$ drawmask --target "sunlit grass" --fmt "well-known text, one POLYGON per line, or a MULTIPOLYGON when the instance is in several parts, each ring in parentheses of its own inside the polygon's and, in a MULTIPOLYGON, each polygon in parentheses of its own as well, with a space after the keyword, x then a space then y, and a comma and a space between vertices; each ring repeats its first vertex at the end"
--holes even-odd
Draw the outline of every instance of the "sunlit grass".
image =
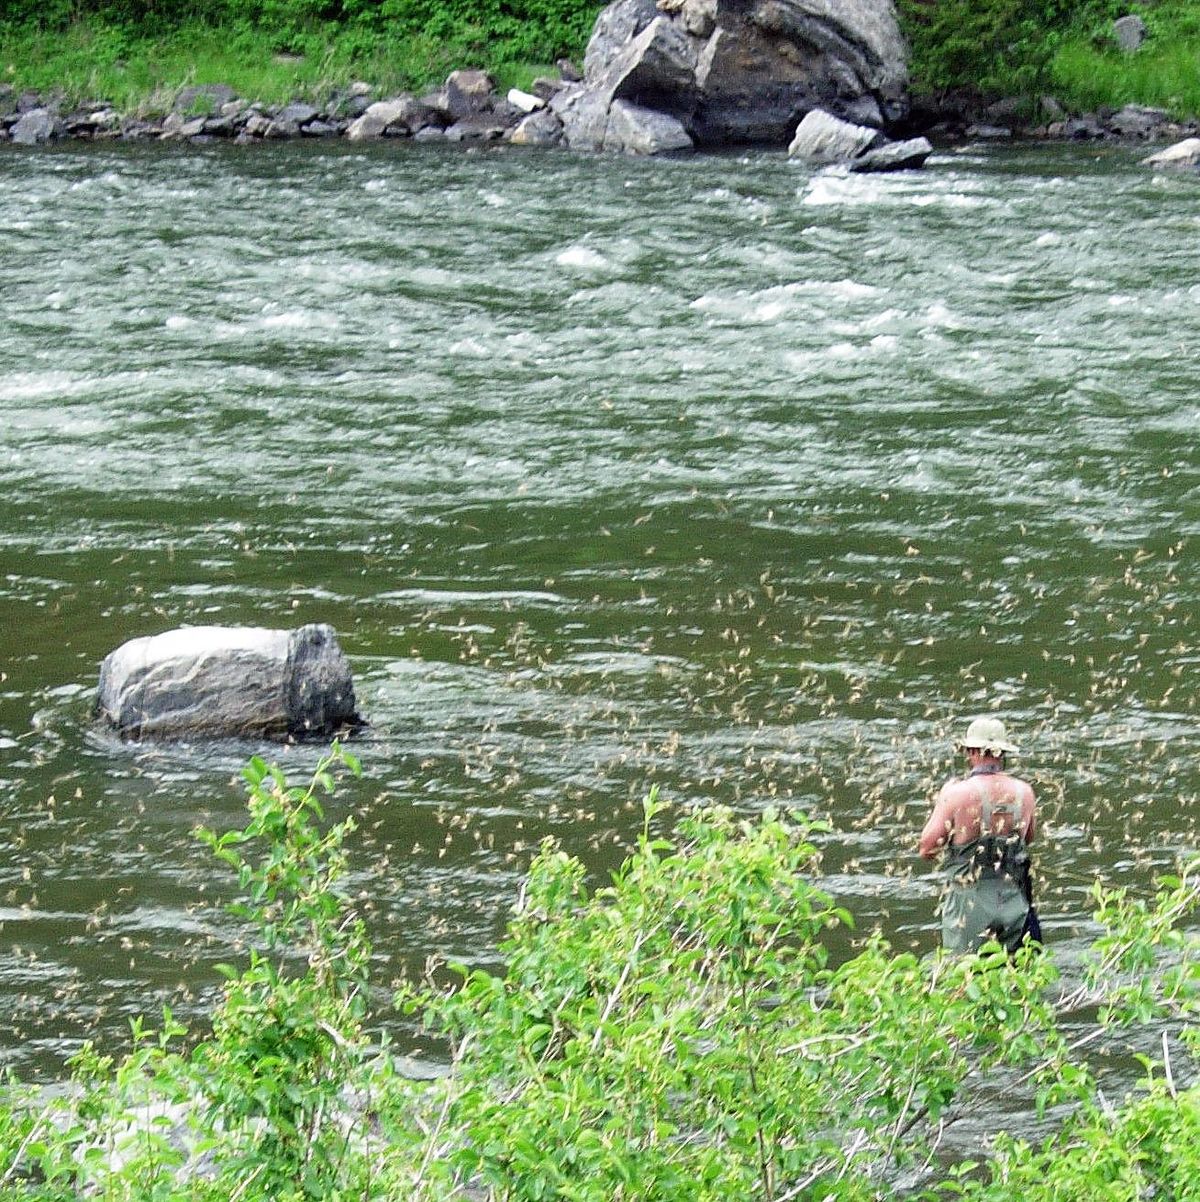
POLYGON ((1106 105, 1115 108, 1134 103, 1163 108, 1180 118, 1200 114, 1200 35, 1194 38, 1148 41, 1138 52, 1129 54, 1110 48, 1099 49, 1086 40, 1066 42, 1059 50, 1051 66, 1051 77, 1056 96, 1073 111, 1091 111, 1106 105))
POLYGON ((490 68, 502 90, 514 86, 528 88, 536 75, 553 73, 552 67, 503 60, 492 62, 472 43, 449 44, 420 38, 390 39, 355 30, 319 29, 281 54, 269 32, 247 27, 234 30, 195 26, 177 30, 168 38, 139 38, 112 27, 78 24, 65 33, 0 30, 0 80, 17 90, 61 95, 68 104, 104 102, 123 112, 147 114, 168 110, 179 88, 196 84, 228 84, 243 98, 274 105, 301 98, 318 103, 355 80, 372 83, 376 95, 423 90, 441 83, 449 71, 463 67, 490 68))

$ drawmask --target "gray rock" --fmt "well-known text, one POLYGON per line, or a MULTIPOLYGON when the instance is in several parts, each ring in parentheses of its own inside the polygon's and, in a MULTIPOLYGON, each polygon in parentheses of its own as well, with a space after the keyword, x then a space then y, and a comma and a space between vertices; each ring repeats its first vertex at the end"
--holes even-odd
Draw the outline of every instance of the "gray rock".
POLYGON ((1107 126, 1120 136, 1135 138, 1148 138, 1170 123, 1169 114, 1164 110, 1131 104, 1123 107, 1107 121, 1107 126))
POLYGON ((879 130, 868 127, 855 125, 841 120, 822 110, 817 109, 808 113, 799 124, 788 150, 789 157, 802 158, 817 164, 844 163, 857 158, 883 140, 879 130))
POLYGON ((479 70, 457 70, 449 75, 444 86, 446 99, 445 110, 455 122, 490 111, 496 86, 494 78, 487 72, 479 70))
POLYGON ((60 135, 61 126, 57 117, 45 108, 25 111, 11 128, 11 137, 13 142, 24 145, 36 145, 44 143, 60 135))
POLYGON ((1200 137, 1192 137, 1172 145, 1141 160, 1143 165, 1171 169, 1188 169, 1200 165, 1200 137))
POLYGON ((601 141, 608 110, 617 99, 678 118, 696 144, 766 143, 785 144, 803 115, 816 108, 876 128, 906 112, 906 50, 889 0, 658 0, 616 0, 598 16, 586 53, 583 88, 552 102, 563 121, 569 146, 595 146, 601 141))
POLYGON ((1120 49, 1127 53, 1136 52, 1142 45, 1146 39, 1147 29, 1145 22, 1140 16, 1131 14, 1119 18, 1113 22, 1112 31, 1120 49))
POLYGON ((623 99, 636 104, 656 98, 660 103, 651 107, 690 110, 697 66, 697 40, 689 36, 681 26, 665 16, 658 16, 610 63, 608 86, 612 100, 623 99))
POLYGON ((213 736, 287 737, 328 736, 342 727, 359 725, 350 670, 331 626, 314 624, 290 631, 248 627, 190 627, 129 641, 110 654, 101 665, 96 704, 96 714, 127 738, 213 736))
POLYGON ((413 136, 414 141, 420 143, 441 142, 445 140, 445 131, 440 125, 428 125, 416 132, 413 136))
POLYGON ((551 101, 549 108, 559 119, 563 128, 563 138, 567 146, 573 150, 599 151, 603 147, 607 128, 611 95, 606 92, 592 90, 578 85, 561 90, 551 101))
POLYGON ((328 115, 336 118, 353 120, 363 115, 372 104, 369 95, 357 93, 337 95, 330 101, 327 107, 328 115))
POLYGON ((352 141, 366 140, 383 137, 392 125, 400 126, 406 135, 409 131, 405 117, 410 111, 411 97, 402 97, 393 100, 377 102, 370 105, 362 115, 351 123, 347 131, 347 138, 352 141))
POLYGON ((321 116, 316 108, 306 103, 296 102, 286 106, 275 114, 275 121, 279 123, 289 123, 299 127, 303 127, 321 116))
POLYGON ((219 116, 203 120, 203 133, 207 136, 218 138, 232 138, 238 133, 238 127, 233 119, 225 116, 219 116))
POLYGON ((313 120, 304 125, 301 132, 306 137, 329 137, 336 136, 339 132, 337 126, 321 120, 313 120))
POLYGON ((282 140, 295 138, 299 136, 301 131, 299 125, 293 121, 281 120, 278 117, 271 119, 263 137, 272 140, 282 140))
POLYGON ((260 113, 252 113, 243 124, 242 134, 251 138, 265 138, 272 125, 271 119, 260 113))
MULTIPOLYGON (((659 15, 650 20, 632 39, 618 48, 613 56, 594 52, 596 39, 589 45, 588 62, 606 64, 597 80, 560 91, 550 103, 564 125, 564 136, 570 148, 592 150, 611 149, 622 135, 619 131, 609 136, 609 113, 615 101, 622 100, 636 108, 664 111, 678 120, 678 108, 689 112, 694 106, 695 52, 698 43, 667 17, 659 15)), ((619 0, 613 15, 624 29, 633 29, 645 14, 638 6, 641 0, 619 0)), ((618 117, 618 131, 628 125, 628 114, 618 117)), ((667 141, 678 141, 677 135, 665 135, 667 141)), ((638 136, 634 139, 641 145, 645 140, 638 136)))
POLYGON ((680 10, 680 19, 685 30, 691 35, 707 39, 716 27, 717 7, 717 0, 683 0, 680 10))
POLYGON ((502 140, 510 127, 508 123, 486 112, 466 117, 454 123, 443 131, 444 140, 455 142, 470 142, 502 140))
POLYGON ((1105 137, 1105 131, 1098 118, 1093 114, 1086 114, 1079 117, 1069 119, 1064 124, 1063 137, 1073 140, 1097 140, 1105 137))
POLYGON ((869 150, 849 164, 850 171, 857 173, 897 171, 922 167, 932 151, 932 145, 925 137, 888 143, 869 150))
POLYGON ((982 140, 1001 140, 1013 138, 1013 131, 1010 127, 987 124, 972 124, 966 128, 965 133, 966 137, 982 140))
POLYGON ((572 80, 564 72, 561 77, 567 82, 596 81, 605 74, 612 63, 638 35, 660 15, 654 0, 615 0, 598 15, 585 53, 583 77, 572 80))
POLYGON ((523 120, 512 133, 510 140, 513 145, 541 147, 552 147, 561 144, 563 140, 563 125, 557 114, 546 108, 532 113, 523 120))
POLYGON ((622 100, 615 100, 610 108, 603 149, 641 155, 652 155, 693 148, 693 141, 680 121, 668 114, 641 107, 622 100))

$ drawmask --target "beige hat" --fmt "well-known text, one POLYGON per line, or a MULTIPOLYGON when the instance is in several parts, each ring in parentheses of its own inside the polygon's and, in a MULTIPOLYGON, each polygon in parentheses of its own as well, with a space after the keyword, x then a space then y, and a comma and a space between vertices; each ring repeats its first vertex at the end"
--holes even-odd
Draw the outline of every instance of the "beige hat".
POLYGON ((965 736, 955 741, 955 747, 961 749, 968 748, 981 750, 987 754, 998 755, 1006 753, 1016 754, 1018 749, 1008 741, 1003 721, 994 717, 987 716, 974 719, 968 726, 965 736))

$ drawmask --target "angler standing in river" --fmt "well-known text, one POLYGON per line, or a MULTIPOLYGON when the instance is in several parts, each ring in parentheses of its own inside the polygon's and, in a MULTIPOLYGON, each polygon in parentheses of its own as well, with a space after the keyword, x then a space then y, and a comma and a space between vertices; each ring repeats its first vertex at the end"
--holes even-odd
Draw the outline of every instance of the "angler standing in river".
POLYGON ((929 860, 943 852, 949 880, 941 911, 943 948, 957 952, 973 952, 991 938, 1014 952, 1026 935, 1040 942, 1040 927, 1032 902, 1031 863, 1027 848, 1036 831, 1036 800, 1030 784, 1006 772, 1006 757, 1018 751, 1009 741, 1002 721, 991 716, 973 719, 956 747, 964 751, 969 770, 965 779, 948 781, 942 788, 920 838, 919 853, 929 860))

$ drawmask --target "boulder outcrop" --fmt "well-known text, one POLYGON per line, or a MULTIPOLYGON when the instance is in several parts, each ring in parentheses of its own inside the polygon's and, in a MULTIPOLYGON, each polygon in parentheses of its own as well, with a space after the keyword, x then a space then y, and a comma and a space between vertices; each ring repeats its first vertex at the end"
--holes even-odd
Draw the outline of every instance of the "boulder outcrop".
POLYGON ((878 129, 904 116, 907 77, 905 48, 890 0, 657 0, 616 0, 598 17, 585 57, 583 82, 558 92, 550 104, 563 122, 565 143, 574 148, 638 150, 636 145, 620 145, 622 126, 609 130, 612 109, 618 102, 671 116, 698 147, 756 143, 785 145, 803 116, 815 108, 878 129))
POLYGON ((192 627, 130 640, 107 656, 101 666, 96 702, 96 714, 126 738, 249 737, 283 738, 326 737, 340 729, 359 725, 350 668, 331 626, 312 623, 291 631, 251 627, 192 627))

